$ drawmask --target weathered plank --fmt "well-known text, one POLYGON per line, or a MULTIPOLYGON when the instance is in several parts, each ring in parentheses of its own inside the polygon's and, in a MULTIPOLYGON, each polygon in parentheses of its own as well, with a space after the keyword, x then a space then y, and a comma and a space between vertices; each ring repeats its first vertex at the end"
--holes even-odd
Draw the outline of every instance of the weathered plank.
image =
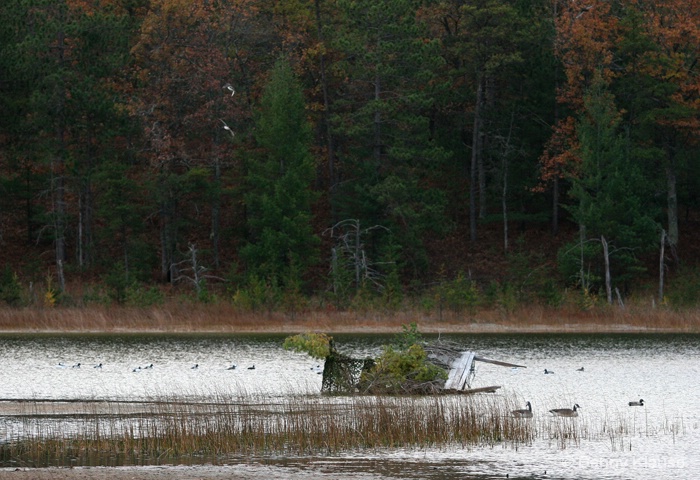
POLYGON ((489 363, 501 366, 519 368, 528 368, 525 366, 519 365, 501 361, 486 359, 482 357, 475 356, 473 360, 478 361, 489 363))
POLYGON ((464 394, 464 395, 480 393, 495 393, 502 386, 486 386, 488 387, 483 387, 464 389, 465 390, 459 389, 445 389, 442 393, 449 394, 464 394))
POLYGON ((452 363, 450 370, 448 374, 448 378, 445 384, 445 389, 450 389, 463 390, 468 381, 475 355, 475 352, 463 352, 461 356, 452 363))

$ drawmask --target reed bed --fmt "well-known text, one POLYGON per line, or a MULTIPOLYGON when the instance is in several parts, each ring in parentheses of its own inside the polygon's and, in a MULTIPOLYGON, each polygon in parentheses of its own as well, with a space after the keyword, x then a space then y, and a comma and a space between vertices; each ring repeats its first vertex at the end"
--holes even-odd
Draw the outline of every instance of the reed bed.
POLYGON ((542 414, 529 418, 515 418, 510 412, 521 405, 509 397, 452 395, 416 396, 352 396, 348 397, 306 396, 266 397, 249 394, 234 397, 227 394, 216 394, 207 401, 194 402, 177 398, 159 398, 143 403, 115 402, 96 402, 76 415, 57 414, 54 418, 45 413, 33 414, 36 409, 29 404, 18 425, 6 428, 6 439, 0 442, 0 467, 19 466, 31 467, 97 465, 105 466, 186 463, 216 463, 238 458, 282 456, 334 455, 343 453, 395 449, 464 448, 494 447, 518 448, 542 441, 557 449, 579 447, 584 442, 607 442, 611 451, 633 450, 634 438, 668 436, 675 442, 688 428, 682 417, 661 417, 651 422, 643 410, 637 413, 607 412, 600 416, 565 418, 542 414))
POLYGON ((171 463, 179 459, 196 457, 213 462, 225 458, 278 455, 336 454, 340 452, 393 448, 425 448, 430 447, 516 445, 529 443, 533 437, 531 425, 513 418, 507 412, 508 403, 500 398, 492 398, 443 395, 424 397, 357 396, 349 397, 290 397, 282 399, 239 398, 207 403, 190 403, 167 399, 149 404, 148 410, 127 413, 122 404, 103 405, 100 410, 56 423, 49 423, 32 416, 25 417, 22 433, 0 445, 0 465, 5 466, 49 466, 171 463))
POLYGON ((102 306, 39 308, 0 308, 0 331, 101 332, 274 332, 324 331, 330 333, 366 331, 394 333, 404 325, 415 322, 423 333, 440 332, 572 332, 596 333, 640 331, 667 332, 700 332, 700 309, 677 310, 640 304, 630 304, 625 308, 602 306, 583 311, 578 307, 567 305, 557 308, 534 305, 521 306, 508 313, 498 309, 478 309, 474 312, 426 311, 416 308, 391 311, 384 310, 342 311, 322 309, 310 309, 296 312, 270 311, 243 311, 228 303, 204 304, 178 303, 174 301, 162 305, 142 308, 102 306))

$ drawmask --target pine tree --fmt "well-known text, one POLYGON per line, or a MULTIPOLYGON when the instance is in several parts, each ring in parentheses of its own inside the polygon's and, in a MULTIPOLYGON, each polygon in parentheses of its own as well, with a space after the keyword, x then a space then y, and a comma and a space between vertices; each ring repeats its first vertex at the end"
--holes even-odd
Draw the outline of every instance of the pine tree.
POLYGON ((247 208, 248 242, 241 251, 250 278, 263 279, 271 284, 284 285, 296 284, 302 279, 308 268, 315 263, 318 257, 317 247, 319 242, 312 229, 311 205, 315 196, 311 188, 315 173, 313 157, 310 152, 311 128, 307 120, 302 90, 289 65, 281 59, 273 68, 270 79, 264 90, 256 121, 255 139, 262 150, 261 154, 251 157, 246 179, 248 188, 245 198, 247 208))

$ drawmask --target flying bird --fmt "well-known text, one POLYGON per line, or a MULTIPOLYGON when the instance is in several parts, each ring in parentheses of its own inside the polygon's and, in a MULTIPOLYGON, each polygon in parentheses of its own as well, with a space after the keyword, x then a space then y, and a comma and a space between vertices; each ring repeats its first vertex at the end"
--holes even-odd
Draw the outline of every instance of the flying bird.
POLYGON ((226 83, 223 87, 223 88, 228 90, 231 91, 231 95, 232 97, 235 93, 235 90, 233 86, 229 83, 226 83))
POLYGON ((227 132, 231 133, 232 137, 235 137, 235 135, 231 128, 221 119, 219 120, 222 122, 224 130, 229 131, 227 132))

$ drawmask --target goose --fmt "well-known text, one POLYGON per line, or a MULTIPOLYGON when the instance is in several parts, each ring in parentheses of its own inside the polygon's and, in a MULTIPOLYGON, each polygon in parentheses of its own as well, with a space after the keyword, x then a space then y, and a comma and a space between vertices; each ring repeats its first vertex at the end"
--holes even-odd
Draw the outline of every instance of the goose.
POLYGON ((638 401, 631 401, 627 404, 630 406, 644 406, 644 401, 645 400, 641 399, 637 402, 638 401))
POLYGON ((584 371, 584 367, 581 367, 577 369, 577 371, 582 372, 584 371))
POLYGON ((544 369, 544 374, 554 374, 554 372, 550 370, 546 369, 544 369))
POLYGON ((548 410, 552 413, 557 416, 570 417, 577 417, 578 415, 577 409, 582 407, 575 403, 572 409, 564 408, 558 409, 554 409, 548 410))
POLYGON ((530 401, 526 402, 526 409, 514 410, 512 412, 513 416, 519 418, 532 418, 533 415, 530 401))

